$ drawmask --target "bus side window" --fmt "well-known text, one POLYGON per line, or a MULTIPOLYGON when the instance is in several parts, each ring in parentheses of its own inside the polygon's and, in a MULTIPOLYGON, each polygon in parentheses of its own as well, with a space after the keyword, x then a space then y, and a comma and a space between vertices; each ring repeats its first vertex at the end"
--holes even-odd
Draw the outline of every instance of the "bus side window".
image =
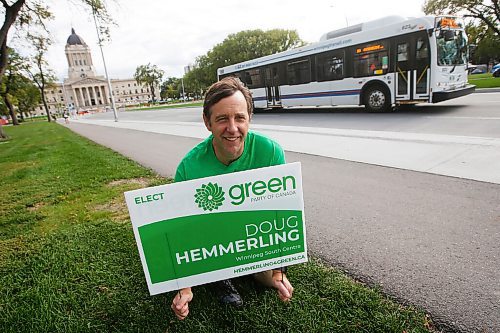
POLYGON ((244 73, 245 81, 243 81, 249 88, 253 85, 251 76, 249 72, 250 71, 245 71, 244 73))
POLYGON ((311 80, 311 73, 310 62, 309 58, 304 58, 293 61, 287 63, 287 83, 290 85, 309 83, 311 80))
POLYGON ((420 38, 417 40, 416 49, 416 59, 421 60, 419 59, 424 59, 428 58, 428 49, 426 40, 422 39, 424 38, 420 38))
POLYGON ((328 52, 316 56, 317 82, 343 79, 344 75, 344 56, 343 52, 328 52))
POLYGON ((252 69, 245 71, 243 76, 244 76, 245 81, 243 81, 247 86, 247 87, 252 89, 255 88, 259 88, 263 87, 262 81, 261 78, 260 68, 255 68, 257 69, 252 69))
POLYGON ((408 59, 408 43, 402 43, 397 45, 397 62, 407 61, 408 59))
POLYGON ((388 41, 381 41, 379 42, 375 42, 368 44, 357 46, 354 49, 355 54, 354 59, 354 77, 358 77, 378 75, 386 74, 388 70, 388 41))

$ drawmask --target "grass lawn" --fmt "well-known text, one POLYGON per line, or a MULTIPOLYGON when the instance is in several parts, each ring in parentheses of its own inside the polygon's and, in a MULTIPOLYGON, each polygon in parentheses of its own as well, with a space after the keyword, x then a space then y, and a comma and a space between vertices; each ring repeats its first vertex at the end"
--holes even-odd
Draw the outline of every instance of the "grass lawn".
POLYGON ((288 304, 282 304, 273 291, 257 286, 250 278, 242 278, 237 281, 245 301, 244 307, 238 310, 218 305, 209 287, 195 287, 189 315, 185 321, 178 321, 169 308, 173 293, 149 297, 123 195, 124 191, 169 182, 151 171, 109 150, 90 142, 55 123, 26 123, 20 126, 4 128, 12 140, 0 143, 1 192, 3 200, 0 205, 0 332, 253 332, 428 332, 432 325, 425 314, 392 302, 375 290, 369 289, 314 260, 309 263, 290 267, 289 276, 295 287, 294 299, 288 304))
POLYGON ((468 82, 476 86, 476 88, 496 88, 500 87, 500 78, 497 78, 493 77, 491 73, 485 73, 483 74, 477 74, 469 75, 468 78, 468 82))

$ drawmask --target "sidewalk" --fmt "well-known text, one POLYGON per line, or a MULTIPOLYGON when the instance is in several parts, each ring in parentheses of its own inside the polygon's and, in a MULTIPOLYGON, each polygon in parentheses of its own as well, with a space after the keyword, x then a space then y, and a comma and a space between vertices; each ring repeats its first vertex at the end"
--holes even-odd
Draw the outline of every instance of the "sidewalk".
MULTIPOLYGON (((260 132, 278 141, 286 151, 290 151, 396 168, 500 184, 500 139, 496 138, 394 132, 382 131, 367 131, 288 126, 274 126, 253 124, 252 129, 260 132)), ((166 134, 192 138, 204 139, 208 134, 203 124, 187 122, 135 121, 124 121, 100 120, 88 118, 74 120, 78 123, 137 130, 154 133, 166 134)))

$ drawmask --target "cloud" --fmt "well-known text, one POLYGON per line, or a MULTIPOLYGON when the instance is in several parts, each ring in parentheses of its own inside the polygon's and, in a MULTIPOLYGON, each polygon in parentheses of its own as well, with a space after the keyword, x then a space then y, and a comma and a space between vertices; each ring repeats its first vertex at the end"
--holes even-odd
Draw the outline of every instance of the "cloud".
MULTIPOLYGON (((184 66, 194 62, 196 57, 204 54, 216 44, 222 42, 228 34, 250 29, 266 29, 280 28, 297 30, 301 38, 309 42, 317 41, 326 32, 343 27, 393 14, 404 16, 422 16, 420 1, 380 0, 376 2, 363 0, 355 2, 355 9, 351 1, 346 0, 338 1, 318 0, 310 3, 299 0, 280 1, 266 0, 258 0, 241 2, 235 1, 215 0, 208 2, 189 0, 170 2, 158 0, 122 0, 118 2, 109 2, 109 9, 119 26, 111 28, 112 41, 104 45, 103 49, 109 74, 112 78, 132 78, 136 66, 150 62, 158 65, 166 72, 166 76, 182 77, 184 66)), ((67 62, 63 51, 72 26, 90 47, 97 73, 104 75, 104 69, 99 48, 94 24, 88 12, 80 5, 75 5, 75 0, 71 2, 50 0, 49 4, 56 17, 48 26, 56 40, 48 54, 50 65, 55 69, 60 80, 67 75, 67 62)))

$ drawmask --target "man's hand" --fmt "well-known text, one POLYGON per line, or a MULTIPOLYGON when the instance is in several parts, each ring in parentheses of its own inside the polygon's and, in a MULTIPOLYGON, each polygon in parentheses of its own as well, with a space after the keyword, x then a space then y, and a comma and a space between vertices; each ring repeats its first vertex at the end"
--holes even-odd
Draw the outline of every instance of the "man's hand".
POLYGON ((171 307, 178 319, 181 320, 185 319, 189 312, 189 307, 188 305, 190 301, 191 301, 193 297, 193 292, 192 294, 191 288, 184 288, 179 291, 175 296, 172 302, 172 303, 171 307))
POLYGON ((277 271, 273 270, 272 281, 273 279, 273 285, 277 290, 279 298, 283 301, 286 302, 290 301, 291 298, 293 293, 293 288, 291 284, 288 280, 285 273, 280 272, 282 271, 277 271))

